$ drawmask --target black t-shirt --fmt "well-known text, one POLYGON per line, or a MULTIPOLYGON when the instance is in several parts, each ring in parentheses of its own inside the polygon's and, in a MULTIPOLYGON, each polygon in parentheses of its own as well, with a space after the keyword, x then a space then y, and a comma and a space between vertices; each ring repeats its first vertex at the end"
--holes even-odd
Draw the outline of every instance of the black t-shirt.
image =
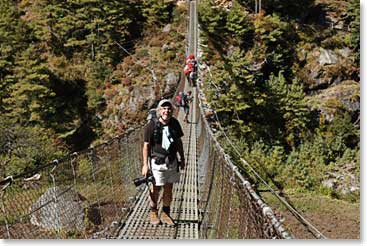
MULTIPOLYGON (((151 120, 145 127, 144 132, 144 142, 146 142, 150 143, 152 150, 161 153, 165 153, 165 151, 162 147, 160 142, 156 143, 154 137, 154 133, 155 125, 159 123, 155 123, 154 121, 155 120, 151 120)), ((180 138, 184 135, 180 124, 176 118, 172 117, 168 123, 169 131, 172 137, 176 140, 180 138)), ((174 141, 174 143, 171 150, 171 147, 170 149, 170 153, 173 154, 177 153, 177 141, 174 141)), ((161 122, 162 126, 165 126, 161 122)))

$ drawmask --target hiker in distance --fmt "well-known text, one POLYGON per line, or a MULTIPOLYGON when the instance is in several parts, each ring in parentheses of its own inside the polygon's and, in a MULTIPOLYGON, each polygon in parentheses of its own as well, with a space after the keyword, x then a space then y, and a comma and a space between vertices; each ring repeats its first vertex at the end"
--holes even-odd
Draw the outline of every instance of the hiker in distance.
POLYGON ((185 75, 188 82, 191 87, 194 86, 196 86, 197 72, 198 65, 196 60, 194 54, 189 54, 185 61, 184 74, 185 75))
POLYGON ((184 113, 185 113, 183 122, 189 123, 188 118, 189 113, 190 109, 190 103, 192 102, 193 98, 191 90, 185 93, 186 92, 181 91, 175 98, 176 104, 176 106, 181 107, 184 109, 184 113))
POLYGON ((172 195, 173 183, 179 182, 180 176, 179 167, 184 170, 185 164, 183 146, 181 138, 184 135, 180 124, 177 119, 172 116, 174 108, 172 103, 169 99, 164 99, 159 102, 156 112, 157 117, 150 120, 145 127, 144 132, 143 160, 142 175, 147 177, 150 171, 155 179, 151 188, 150 197, 150 210, 149 215, 151 224, 156 225, 160 224, 160 222, 170 225, 176 225, 170 215, 170 207, 172 200, 172 195), (158 198, 161 187, 163 187, 163 208, 159 218, 158 214, 158 198), (180 156, 180 162, 178 161, 177 154, 178 152, 180 156))

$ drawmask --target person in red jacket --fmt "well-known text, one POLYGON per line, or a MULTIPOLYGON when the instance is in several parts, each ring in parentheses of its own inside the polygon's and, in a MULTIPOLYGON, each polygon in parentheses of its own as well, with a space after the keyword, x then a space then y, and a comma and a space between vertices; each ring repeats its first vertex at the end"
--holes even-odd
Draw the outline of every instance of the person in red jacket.
POLYGON ((187 79, 188 82, 191 87, 192 85, 192 81, 190 77, 191 77, 190 75, 193 71, 193 64, 191 63, 187 63, 184 68, 184 74, 187 79))
POLYGON ((194 59, 195 61, 195 57, 194 54, 189 54, 186 59, 185 64, 191 63, 194 59))
POLYGON ((197 62, 195 59, 195 58, 194 54, 189 54, 186 59, 185 62, 185 64, 184 73, 186 77, 188 82, 189 82, 190 86, 195 86, 195 82, 197 77, 197 62))

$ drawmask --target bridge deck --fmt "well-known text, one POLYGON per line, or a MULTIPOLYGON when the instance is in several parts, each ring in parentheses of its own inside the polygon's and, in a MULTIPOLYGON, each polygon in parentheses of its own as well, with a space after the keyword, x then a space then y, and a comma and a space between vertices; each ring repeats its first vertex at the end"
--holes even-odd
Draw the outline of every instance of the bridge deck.
MULTIPOLYGON (((185 170, 181 172, 180 182, 175 184, 173 190, 173 200, 171 206, 171 216, 174 220, 177 226, 159 225, 151 225, 149 222, 149 194, 147 186, 119 234, 118 238, 123 239, 198 239, 198 213, 197 204, 198 198, 197 175, 196 146, 196 135, 195 124, 185 123, 183 121, 184 112, 181 108, 178 117, 184 132, 183 142, 185 152, 186 166, 185 170)), ((196 113, 195 107, 191 107, 189 118, 196 113)), ((197 102, 195 97, 192 106, 197 102)), ((195 89, 193 89, 193 95, 195 95, 195 89)))

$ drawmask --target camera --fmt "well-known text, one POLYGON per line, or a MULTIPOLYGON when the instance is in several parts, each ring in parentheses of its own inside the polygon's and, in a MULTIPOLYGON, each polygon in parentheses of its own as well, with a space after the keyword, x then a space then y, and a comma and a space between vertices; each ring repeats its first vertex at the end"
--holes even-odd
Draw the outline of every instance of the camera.
POLYGON ((148 183, 147 184, 151 182, 154 183, 155 180, 153 175, 151 174, 153 173, 149 173, 148 176, 140 177, 133 180, 135 186, 137 187, 144 183, 148 183))

